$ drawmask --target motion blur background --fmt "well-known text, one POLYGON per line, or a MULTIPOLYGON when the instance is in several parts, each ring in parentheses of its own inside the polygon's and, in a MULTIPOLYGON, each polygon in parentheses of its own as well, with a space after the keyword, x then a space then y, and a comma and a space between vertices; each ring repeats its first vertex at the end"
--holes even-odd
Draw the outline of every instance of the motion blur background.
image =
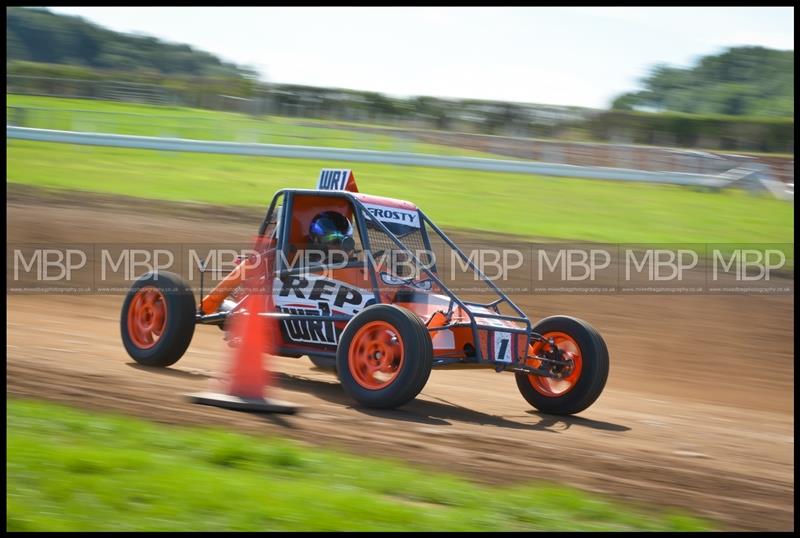
MULTIPOLYGON (((545 241, 702 245, 772 245, 788 255, 783 281, 793 286, 794 98, 794 7, 653 8, 438 8, 8 7, 7 12, 7 241, 11 244, 218 242, 248 241, 274 191, 283 187, 312 188, 320 167, 352 168, 362 192, 412 200, 460 243, 516 246, 545 241), (200 153, 130 148, 127 138, 108 148, 69 137, 81 133, 165 138, 307 148, 301 158, 200 153), (321 160, 321 148, 353 150, 340 161, 321 160), (500 172, 499 159, 524 163, 515 173, 500 172), (373 162, 358 161, 358 149, 380 152, 373 162), (452 157, 449 166, 420 156, 452 157)), ((310 411, 280 422, 191 407, 177 393, 203 389, 220 371, 227 352, 216 329, 200 328, 185 358, 158 374, 134 367, 118 339, 120 296, 8 295, 8 529, 21 530, 147 529, 444 530, 704 529, 786 530, 793 528, 793 298, 792 294, 541 296, 511 296, 535 320, 558 312, 587 319, 605 336, 611 352, 611 376, 603 397, 580 417, 552 418, 528 409, 509 376, 480 372, 435 372, 419 399, 398 411, 374 412, 353 407, 329 373, 312 369, 306 360, 275 359, 280 391, 310 411), (201 432, 180 434, 85 411, 122 414, 170 424, 208 425, 302 440, 312 448, 201 432), (319 445, 460 474, 454 481, 317 451, 319 445), (641 517, 563 486, 697 515, 705 521, 648 507, 641 517), (495 489, 542 478, 560 485, 553 489, 495 489)))
POLYGON ((47 11, 12 7, 7 13, 7 94, 139 103, 165 107, 142 120, 133 110, 79 102, 13 99, 6 105, 10 124, 23 126, 286 144, 351 146, 366 149, 436 152, 456 148, 548 162, 654 170, 715 171, 727 154, 736 154, 766 162, 780 179, 789 182, 793 172, 793 49, 791 8, 674 9, 670 8, 511 8, 506 10, 422 8, 395 9, 261 8, 62 8, 47 11), (172 117, 170 106, 231 112, 237 116, 172 117), (136 34, 122 34, 92 23, 98 21, 136 34), (306 130, 302 126, 326 127, 330 133, 306 130), (271 127, 271 117, 293 119, 271 127), (135 126, 147 122, 149 133, 135 126), (68 14, 89 15, 88 21, 68 14))

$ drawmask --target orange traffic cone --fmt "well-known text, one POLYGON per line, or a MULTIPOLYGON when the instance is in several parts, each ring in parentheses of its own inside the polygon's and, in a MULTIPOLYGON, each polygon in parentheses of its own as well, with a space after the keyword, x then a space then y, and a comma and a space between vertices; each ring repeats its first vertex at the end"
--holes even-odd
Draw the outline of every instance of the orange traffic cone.
POLYGON ((225 382, 227 393, 201 392, 187 395, 193 403, 209 405, 239 410, 294 414, 299 407, 287 402, 265 398, 264 393, 265 389, 272 381, 272 376, 265 368, 264 354, 270 355, 275 352, 277 324, 275 319, 266 317, 263 313, 272 311, 272 277, 270 260, 260 258, 254 268, 249 268, 244 282, 249 293, 242 308, 231 321, 234 340, 239 340, 240 345, 232 350, 232 358, 225 382))

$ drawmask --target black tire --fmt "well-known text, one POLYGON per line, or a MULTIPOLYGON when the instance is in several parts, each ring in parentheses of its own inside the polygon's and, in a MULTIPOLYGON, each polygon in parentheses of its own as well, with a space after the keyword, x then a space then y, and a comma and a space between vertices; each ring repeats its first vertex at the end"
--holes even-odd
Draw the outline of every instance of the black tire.
POLYGON ((549 396, 541 393, 534 388, 528 375, 523 373, 516 373, 516 383, 523 397, 534 407, 542 412, 557 415, 571 415, 583 411, 595 402, 605 387, 609 371, 609 358, 607 346, 602 337, 596 330, 583 320, 565 316, 552 316, 542 320, 532 328, 534 332, 544 335, 551 332, 562 332, 574 339, 580 349, 582 361, 580 376, 572 389, 560 396, 549 396))
POLYGON ((323 356, 309 355, 310 361, 318 368, 322 370, 328 371, 335 372, 337 371, 336 362, 336 358, 323 356))
POLYGON ((368 307, 351 319, 342 334, 337 351, 337 372, 344 391, 362 405, 373 408, 392 408, 400 406, 414 399, 426 384, 432 368, 433 352, 430 336, 424 324, 418 316, 406 309, 393 305, 379 304, 368 307), (357 382, 350 368, 348 359, 353 338, 359 329, 368 323, 374 321, 382 321, 388 323, 401 341, 403 348, 403 361, 398 372, 389 385, 378 389, 366 388, 357 382))
POLYGON ((195 328, 196 302, 191 288, 180 276, 174 273, 161 271, 157 273, 147 273, 135 281, 123 302, 120 323, 122 340, 127 353, 138 363, 146 366, 165 367, 173 364, 181 358, 191 342, 195 328), (144 287, 155 287, 161 292, 166 306, 166 318, 162 333, 152 347, 144 348, 136 344, 131 336, 128 325, 129 309, 136 294, 144 287))

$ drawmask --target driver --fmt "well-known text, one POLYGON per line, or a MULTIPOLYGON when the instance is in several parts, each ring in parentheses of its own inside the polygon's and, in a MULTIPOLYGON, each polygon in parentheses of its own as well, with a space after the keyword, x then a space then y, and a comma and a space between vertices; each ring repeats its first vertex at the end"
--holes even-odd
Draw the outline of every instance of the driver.
POLYGON ((326 211, 316 215, 310 223, 308 236, 311 248, 320 250, 324 257, 339 258, 344 255, 346 260, 351 260, 355 255, 355 242, 353 238, 353 230, 350 221, 341 213, 334 211, 326 211))

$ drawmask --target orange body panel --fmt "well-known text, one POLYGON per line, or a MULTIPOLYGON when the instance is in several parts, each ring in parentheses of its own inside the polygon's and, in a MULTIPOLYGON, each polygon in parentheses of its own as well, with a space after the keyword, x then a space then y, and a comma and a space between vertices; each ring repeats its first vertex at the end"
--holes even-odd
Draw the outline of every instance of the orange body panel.
POLYGON ((232 293, 242 282, 244 272, 238 266, 222 280, 217 285, 217 286, 202 299, 202 313, 209 314, 216 312, 226 297, 232 293))

